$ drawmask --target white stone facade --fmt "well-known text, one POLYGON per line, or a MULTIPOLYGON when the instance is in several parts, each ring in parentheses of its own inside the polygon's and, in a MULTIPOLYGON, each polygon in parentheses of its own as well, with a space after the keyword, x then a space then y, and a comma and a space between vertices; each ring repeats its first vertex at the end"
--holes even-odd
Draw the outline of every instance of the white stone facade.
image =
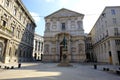
POLYGON ((35 60, 41 60, 42 58, 42 56, 41 56, 43 53, 43 48, 44 50, 43 46, 44 42, 43 44, 44 41, 43 36, 37 35, 39 34, 34 34, 34 45, 33 52, 33 56, 35 60))
POLYGON ((115 6, 113 7, 107 7, 105 8, 100 16, 96 22, 93 28, 90 33, 92 38, 93 47, 94 51, 94 53, 96 56, 98 62, 103 62, 113 64, 120 64, 120 6, 115 6))
POLYGON ((0 0, 0 62, 9 63, 17 62, 30 61, 32 59, 33 41, 35 28, 36 26, 33 19, 21 1, 22 0, 0 0))
POLYGON ((82 62, 86 59, 85 52, 85 47, 84 36, 85 36, 83 28, 83 19, 84 15, 67 9, 62 8, 64 9, 61 9, 52 14, 47 16, 46 18, 45 16, 45 23, 46 21, 44 36, 44 50, 43 61, 52 61, 54 62, 59 61, 61 60, 62 50, 61 50, 63 46, 62 43, 64 36, 67 40, 67 48, 68 52, 67 52, 69 55, 69 60, 71 61, 78 62, 82 62))

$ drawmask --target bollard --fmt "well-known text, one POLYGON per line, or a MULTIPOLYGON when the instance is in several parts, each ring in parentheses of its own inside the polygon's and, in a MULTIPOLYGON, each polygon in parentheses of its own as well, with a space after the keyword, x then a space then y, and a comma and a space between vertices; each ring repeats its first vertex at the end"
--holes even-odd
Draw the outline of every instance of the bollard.
POLYGON ((103 71, 106 71, 106 68, 103 68, 103 71))
POLYGON ((7 66, 4 66, 4 69, 7 69, 7 66))
POLYGON ((11 66, 11 69, 14 69, 14 66, 11 66))
POLYGON ((97 69, 97 65, 95 63, 94 65, 94 69, 97 69))
POLYGON ((109 68, 106 68, 106 71, 109 71, 109 68))
POLYGON ((18 68, 21 68, 21 63, 19 63, 18 66, 18 68))

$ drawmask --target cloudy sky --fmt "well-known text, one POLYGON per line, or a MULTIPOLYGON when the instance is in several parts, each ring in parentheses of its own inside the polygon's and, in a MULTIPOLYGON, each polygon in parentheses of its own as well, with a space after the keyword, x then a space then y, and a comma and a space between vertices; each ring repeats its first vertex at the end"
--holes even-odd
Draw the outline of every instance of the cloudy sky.
POLYGON ((91 29, 95 23, 101 13, 105 7, 106 6, 120 6, 120 0, 22 0, 22 1, 28 10, 35 20, 35 21, 37 25, 36 30, 35 30, 37 34, 39 34, 43 36, 44 35, 44 31, 45 27, 44 17, 62 8, 64 8, 77 12, 81 13, 85 15, 84 20, 83 19, 85 33, 89 33, 91 29))

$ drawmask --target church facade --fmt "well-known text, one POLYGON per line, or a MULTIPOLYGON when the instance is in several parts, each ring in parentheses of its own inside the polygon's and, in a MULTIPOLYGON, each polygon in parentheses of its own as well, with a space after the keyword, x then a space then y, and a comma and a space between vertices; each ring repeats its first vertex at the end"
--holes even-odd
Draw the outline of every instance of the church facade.
POLYGON ((83 22, 84 14, 79 13, 66 9, 63 8, 45 17, 45 23, 44 40, 44 53, 42 57, 42 61, 49 62, 59 62, 61 61, 63 52, 62 53, 63 46, 64 48, 63 40, 66 39, 66 43, 65 43, 66 45, 68 56, 69 61, 72 62, 84 62, 86 60, 85 49, 85 36, 83 26, 83 22))

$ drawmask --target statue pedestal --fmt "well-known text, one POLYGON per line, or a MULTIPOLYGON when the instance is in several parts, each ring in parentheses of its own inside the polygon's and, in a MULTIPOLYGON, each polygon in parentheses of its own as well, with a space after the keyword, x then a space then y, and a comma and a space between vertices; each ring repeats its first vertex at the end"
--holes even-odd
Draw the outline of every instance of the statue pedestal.
POLYGON ((62 59, 60 63, 57 65, 63 67, 72 66, 69 62, 69 60, 67 50, 63 50, 62 53, 62 59))

